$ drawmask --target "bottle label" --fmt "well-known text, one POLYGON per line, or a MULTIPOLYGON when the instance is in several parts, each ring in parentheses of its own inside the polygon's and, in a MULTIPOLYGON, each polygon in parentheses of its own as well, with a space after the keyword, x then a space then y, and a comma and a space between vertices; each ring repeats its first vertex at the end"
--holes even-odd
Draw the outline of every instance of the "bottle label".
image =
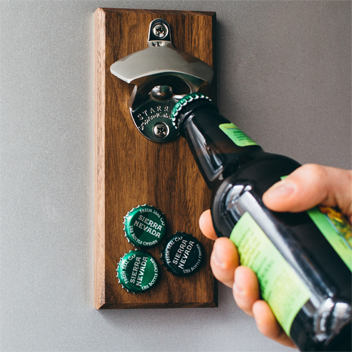
POLYGON ((351 226, 342 214, 331 207, 319 206, 307 211, 308 214, 312 220, 324 236, 340 257, 352 272, 352 231, 351 226))
MULTIPOLYGON (((352 271, 352 228, 342 213, 330 207, 322 206, 317 206, 307 211, 309 216, 329 243, 351 271, 352 271)), ((284 179, 288 176, 282 176, 281 179, 284 179)))
POLYGON ((247 211, 237 223, 231 233, 230 239, 236 246, 239 252, 241 265, 251 268, 257 275, 263 299, 269 304, 276 318, 289 337, 292 323, 299 310, 303 307, 310 297, 310 292, 304 283, 296 273, 289 265, 281 254, 247 211))
POLYGON ((232 123, 224 123, 219 125, 219 127, 236 145, 240 147, 244 147, 254 145, 259 145, 255 142, 235 125, 232 123))

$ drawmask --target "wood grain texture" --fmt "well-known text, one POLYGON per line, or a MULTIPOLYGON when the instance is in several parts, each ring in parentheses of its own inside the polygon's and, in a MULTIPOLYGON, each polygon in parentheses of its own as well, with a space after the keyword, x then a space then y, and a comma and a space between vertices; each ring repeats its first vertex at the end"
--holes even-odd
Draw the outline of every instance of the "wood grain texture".
MULTIPOLYGON (((110 72, 110 66, 116 61, 132 53, 146 48, 149 23, 156 18, 163 18, 171 24, 173 44, 176 48, 191 54, 215 68, 215 13, 116 9, 97 9, 95 15, 95 225, 95 308, 212 307, 217 305, 217 286, 209 265, 212 242, 202 236, 198 227, 198 217, 210 204, 210 192, 202 178, 185 139, 181 137, 174 141, 162 144, 150 142, 141 135, 134 125, 128 110, 128 103, 133 87, 113 76, 110 72), (142 204, 153 205, 165 214, 167 221, 167 235, 162 244, 177 231, 184 231, 190 233, 201 241, 205 252, 205 257, 201 269, 193 275, 186 277, 177 277, 166 271, 160 262, 161 245, 146 250, 159 262, 160 278, 153 288, 141 294, 132 294, 125 291, 118 282, 116 275, 117 264, 121 256, 133 248, 124 237, 123 224, 123 216, 134 207, 142 204)), ((200 90, 215 100, 215 78, 212 84, 200 90)))

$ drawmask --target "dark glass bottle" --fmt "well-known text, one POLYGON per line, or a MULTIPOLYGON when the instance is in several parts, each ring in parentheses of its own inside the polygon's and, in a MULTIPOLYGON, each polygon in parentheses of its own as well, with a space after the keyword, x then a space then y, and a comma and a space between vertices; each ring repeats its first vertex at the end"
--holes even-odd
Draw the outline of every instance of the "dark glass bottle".
MULTIPOLYGON (((271 186, 300 166, 296 161, 284 156, 267 153, 234 125, 218 113, 217 108, 203 95, 194 93, 181 100, 173 110, 172 117, 180 132, 187 140, 194 157, 207 184, 212 190, 212 200, 211 209, 214 226, 218 236, 230 237, 239 249, 241 264, 251 267, 258 276, 262 297, 268 302, 281 325, 301 351, 351 351, 351 265, 346 263, 351 260, 352 252, 347 244, 347 252, 343 253, 335 250, 320 229, 319 216, 327 219, 318 209, 300 213, 282 213, 274 212, 265 207, 262 200, 263 193, 271 186), (318 214, 318 221, 313 214, 318 214)), ((333 238, 339 241, 338 234, 333 238)))

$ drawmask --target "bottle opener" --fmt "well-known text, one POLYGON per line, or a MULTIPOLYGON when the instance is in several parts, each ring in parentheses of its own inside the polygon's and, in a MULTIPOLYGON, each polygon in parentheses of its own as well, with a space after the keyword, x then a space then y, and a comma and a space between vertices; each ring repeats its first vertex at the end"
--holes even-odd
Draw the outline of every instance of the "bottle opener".
POLYGON ((180 133, 172 123, 171 118, 171 111, 175 104, 186 95, 198 91, 200 87, 211 82, 213 77, 213 72, 212 68, 194 56, 178 50, 172 45, 170 24, 164 20, 159 18, 152 21, 149 26, 148 45, 146 49, 133 53, 115 62, 110 68, 112 74, 124 81, 135 85, 130 99, 129 108, 132 119, 139 132, 150 141, 157 142, 168 142, 176 138, 180 133))

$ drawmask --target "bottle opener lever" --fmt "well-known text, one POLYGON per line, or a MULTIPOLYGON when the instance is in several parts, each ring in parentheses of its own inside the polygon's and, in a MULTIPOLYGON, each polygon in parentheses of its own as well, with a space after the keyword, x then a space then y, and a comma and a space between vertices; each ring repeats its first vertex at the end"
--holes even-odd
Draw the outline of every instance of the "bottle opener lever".
POLYGON ((179 135, 179 131, 174 127, 171 121, 171 111, 175 104, 186 95, 198 91, 200 87, 211 82, 213 77, 213 71, 211 67, 193 56, 178 50, 173 46, 171 38, 171 29, 169 23, 162 19, 155 19, 150 23, 148 37, 148 48, 135 52, 115 62, 110 68, 112 74, 124 81, 135 85, 130 100, 129 107, 131 116, 136 127, 147 139, 156 142, 167 142, 173 140, 179 135))

